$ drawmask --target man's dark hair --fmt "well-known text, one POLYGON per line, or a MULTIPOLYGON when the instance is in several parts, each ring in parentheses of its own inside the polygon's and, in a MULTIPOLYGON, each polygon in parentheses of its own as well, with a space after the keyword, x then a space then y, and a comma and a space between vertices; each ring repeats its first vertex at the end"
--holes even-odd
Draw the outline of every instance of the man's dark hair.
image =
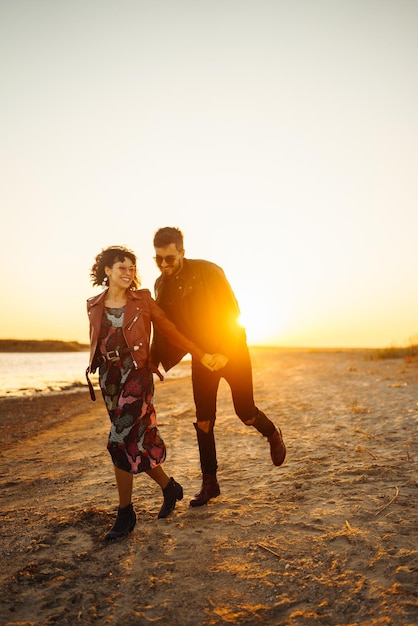
POLYGON ((178 251, 183 251, 183 234, 178 228, 174 227, 163 227, 158 230, 155 234, 153 243, 155 248, 163 248, 168 246, 173 243, 174 243, 178 251))

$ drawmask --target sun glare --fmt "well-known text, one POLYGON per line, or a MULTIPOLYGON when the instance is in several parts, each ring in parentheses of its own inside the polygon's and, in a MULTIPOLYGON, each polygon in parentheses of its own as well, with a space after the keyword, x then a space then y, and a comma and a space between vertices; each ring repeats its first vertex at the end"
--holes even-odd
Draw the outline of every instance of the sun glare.
POLYGON ((248 308, 241 314, 238 320, 240 325, 246 330, 248 344, 253 345, 276 345, 281 334, 285 335, 285 329, 287 325, 287 317, 283 314, 278 318, 277 312, 269 311, 260 311, 259 305, 255 304, 252 309, 248 308))

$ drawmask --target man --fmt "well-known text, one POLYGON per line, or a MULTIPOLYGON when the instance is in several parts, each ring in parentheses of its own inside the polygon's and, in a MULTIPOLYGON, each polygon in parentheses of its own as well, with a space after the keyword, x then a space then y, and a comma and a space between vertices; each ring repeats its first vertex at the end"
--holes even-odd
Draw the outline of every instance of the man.
MULTIPOLYGON (((209 261, 186 259, 183 244, 183 233, 177 228, 165 227, 158 230, 154 236, 155 260, 162 274, 155 282, 156 301, 183 334, 213 356, 211 371, 201 365, 196 359, 192 359, 192 382, 196 413, 195 427, 197 435, 202 473, 202 487, 189 504, 194 507, 201 506, 221 493, 217 479, 217 462, 214 432, 217 393, 220 379, 224 378, 230 385, 235 412, 244 424, 252 426, 268 439, 272 461, 278 467, 285 461, 286 450, 280 429, 254 404, 252 370, 245 332, 238 322, 240 311, 234 294, 221 268, 209 261)), ((161 363, 166 371, 178 363, 186 352, 170 344, 157 332, 154 337, 151 352, 152 363, 157 366, 161 363)))

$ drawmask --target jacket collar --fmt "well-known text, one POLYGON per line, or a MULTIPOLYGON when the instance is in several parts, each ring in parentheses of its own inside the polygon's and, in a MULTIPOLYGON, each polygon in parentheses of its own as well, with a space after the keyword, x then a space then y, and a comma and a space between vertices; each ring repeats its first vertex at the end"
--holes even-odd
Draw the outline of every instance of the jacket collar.
MULTIPOLYGON (((108 289, 106 289, 101 293, 88 299, 88 304, 92 307, 102 303, 105 299, 108 291, 108 289)), ((127 295, 128 300, 137 300, 141 298, 139 290, 128 290, 127 295)))

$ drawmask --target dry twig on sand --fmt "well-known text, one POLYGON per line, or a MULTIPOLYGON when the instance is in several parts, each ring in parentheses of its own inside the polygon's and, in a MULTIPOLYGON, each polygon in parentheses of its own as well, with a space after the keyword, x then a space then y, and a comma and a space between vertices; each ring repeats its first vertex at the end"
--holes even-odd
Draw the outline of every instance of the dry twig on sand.
POLYGON ((389 507, 396 499, 398 496, 399 492, 399 488, 397 487, 395 487, 395 494, 393 498, 385 505, 378 510, 375 514, 375 516, 379 515, 382 511, 389 507))
POLYGON ((283 557, 271 549, 266 546, 265 546, 261 544, 257 544, 259 547, 263 549, 280 559, 283 557))
POLYGON ((364 452, 368 454, 375 460, 377 460, 378 457, 369 451, 366 447, 362 446, 357 446, 356 449, 356 451, 360 452, 364 452))

